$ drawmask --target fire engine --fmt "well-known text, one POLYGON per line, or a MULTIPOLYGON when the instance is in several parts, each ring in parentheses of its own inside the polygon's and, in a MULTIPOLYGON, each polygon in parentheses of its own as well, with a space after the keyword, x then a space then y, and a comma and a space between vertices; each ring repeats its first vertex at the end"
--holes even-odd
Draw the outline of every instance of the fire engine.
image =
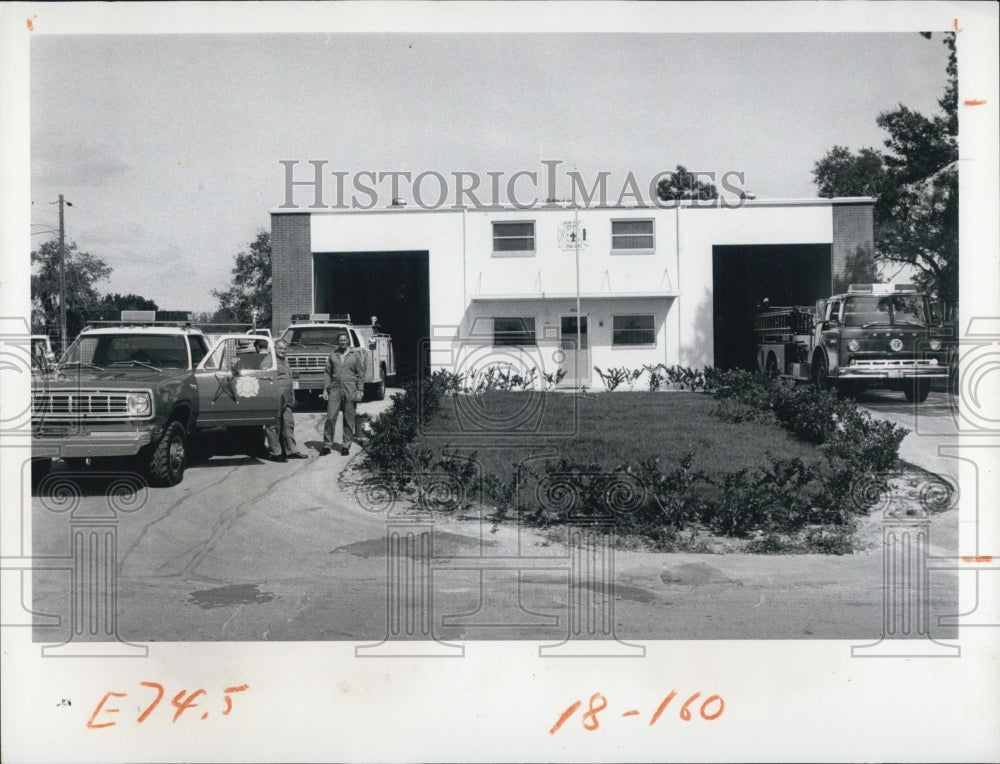
POLYGON ((291 324, 280 337, 288 344, 287 359, 297 397, 316 396, 323 392, 325 382, 324 371, 327 358, 336 349, 338 335, 345 331, 349 338, 349 350, 362 354, 365 359, 365 399, 370 400, 384 400, 387 381, 396 376, 392 338, 382 331, 374 315, 370 325, 352 324, 349 314, 324 314, 293 314, 291 324))
POLYGON ((953 342, 952 332, 932 321, 927 297, 911 284, 851 284, 847 292, 816 301, 815 306, 765 307, 756 317, 754 326, 758 345, 758 368, 769 375, 811 381, 823 389, 833 387, 844 393, 858 393, 868 387, 880 386, 903 391, 908 401, 921 403, 927 398, 932 380, 947 380, 949 373, 950 346, 953 342))

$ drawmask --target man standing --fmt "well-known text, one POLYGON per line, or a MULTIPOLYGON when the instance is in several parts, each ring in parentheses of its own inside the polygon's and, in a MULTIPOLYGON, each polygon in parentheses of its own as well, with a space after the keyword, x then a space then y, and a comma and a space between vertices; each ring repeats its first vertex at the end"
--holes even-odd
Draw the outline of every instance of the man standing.
POLYGON ((337 337, 338 347, 327 359, 325 367, 325 389, 324 394, 328 401, 326 426, 324 430, 324 443, 321 455, 329 454, 334 447, 334 437, 336 421, 339 413, 343 410, 343 444, 337 448, 342 455, 347 455, 354 438, 355 428, 355 406, 363 399, 365 368, 365 360, 362 355, 348 348, 349 340, 347 332, 341 332, 337 337))
POLYGON ((279 421, 277 425, 267 425, 265 430, 271 461, 284 462, 288 459, 307 459, 308 456, 299 452, 294 433, 294 418, 293 414, 294 394, 290 370, 286 360, 287 343, 280 339, 275 345, 275 351, 277 358, 276 385, 280 392, 279 407, 279 421))

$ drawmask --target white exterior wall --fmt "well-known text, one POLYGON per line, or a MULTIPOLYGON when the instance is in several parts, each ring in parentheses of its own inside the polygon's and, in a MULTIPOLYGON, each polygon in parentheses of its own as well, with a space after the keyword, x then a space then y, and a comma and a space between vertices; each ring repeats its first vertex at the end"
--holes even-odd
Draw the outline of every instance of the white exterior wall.
MULTIPOLYGON (((640 209, 595 208, 579 210, 579 225, 587 230, 587 248, 579 253, 581 312, 588 317, 590 366, 638 368, 646 364, 705 366, 714 360, 713 326, 712 247, 718 245, 828 244, 832 242, 832 204, 818 200, 807 203, 751 203, 741 208, 695 207, 640 209), (653 219, 655 244, 653 252, 638 254, 612 253, 611 221, 628 219, 653 219), (653 314, 656 346, 618 347, 612 346, 612 315, 653 314)), ((575 313, 576 271, 574 254, 558 247, 560 223, 573 220, 573 210, 538 208, 526 210, 427 210, 411 208, 354 212, 320 212, 311 214, 311 252, 362 252, 426 250, 429 254, 430 306, 432 334, 432 364, 446 369, 460 353, 463 339, 487 324, 475 320, 499 316, 535 316, 537 340, 549 357, 557 350, 560 316, 575 313), (535 225, 535 252, 493 254, 493 225, 495 221, 533 221, 535 225)), ((558 356, 541 358, 546 372, 557 366, 558 356)), ((600 384, 592 373, 591 385, 600 384)))
POLYGON ((828 204, 770 206, 748 205, 738 209, 691 207, 680 209, 679 232, 682 295, 679 301, 680 364, 697 368, 712 364, 714 360, 713 311, 713 268, 712 249, 713 245, 798 244, 828 244, 832 242, 832 206, 828 204))

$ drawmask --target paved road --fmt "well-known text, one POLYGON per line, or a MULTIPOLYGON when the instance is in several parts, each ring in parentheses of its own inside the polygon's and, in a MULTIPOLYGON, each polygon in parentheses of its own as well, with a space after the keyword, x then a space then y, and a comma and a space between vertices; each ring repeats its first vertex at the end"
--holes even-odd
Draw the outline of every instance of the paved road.
MULTIPOLYGON (((394 627, 401 636, 422 636, 429 627, 438 639, 528 639, 557 644, 575 628, 581 637, 602 635, 601 619, 613 619, 615 635, 622 640, 800 638, 875 640, 881 633, 883 606, 882 555, 877 547, 850 556, 663 554, 617 550, 613 560, 577 557, 574 567, 564 538, 547 537, 509 525, 496 528, 475 514, 462 518, 438 516, 434 521, 432 575, 418 564, 419 551, 402 546, 400 555, 387 553, 387 524, 414 519, 412 512, 372 512, 360 505, 350 484, 360 477, 351 467, 360 455, 318 457, 323 415, 317 411, 297 413, 297 432, 310 460, 278 464, 242 456, 217 455, 191 468, 177 487, 149 489, 146 504, 117 523, 118 636, 129 641, 300 640, 379 641, 394 627), (614 595, 600 571, 614 569, 614 595), (392 578, 406 585, 403 598, 387 582, 392 578)), ((33 574, 35 611, 63 615, 62 626, 36 626, 35 640, 57 642, 68 639, 71 608, 68 569, 33 574)), ((32 499, 35 554, 69 557, 69 514, 51 511, 52 496, 32 499)), ((957 612, 957 592, 953 573, 931 575, 930 616, 957 612)), ((82 481, 78 510, 104 508, 109 479, 82 481)), ((932 553, 945 553, 953 538, 939 533, 932 537, 932 553)), ((871 400, 873 408, 896 404, 871 400)), ((953 635, 937 628, 935 636, 953 635)))
POLYGON ((896 423, 911 431, 903 441, 900 448, 900 457, 906 462, 957 481, 957 460, 939 453, 939 447, 956 445, 958 441, 957 406, 957 396, 943 392, 931 392, 923 404, 908 403, 902 393, 880 390, 869 390, 859 396, 856 401, 871 412, 875 417, 896 423))

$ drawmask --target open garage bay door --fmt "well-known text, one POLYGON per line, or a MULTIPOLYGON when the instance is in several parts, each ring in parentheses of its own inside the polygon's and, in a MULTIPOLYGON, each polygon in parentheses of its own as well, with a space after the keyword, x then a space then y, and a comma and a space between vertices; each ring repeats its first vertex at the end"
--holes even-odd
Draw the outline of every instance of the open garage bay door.
POLYGON ((376 315, 383 330, 389 333, 393 340, 397 372, 397 383, 415 377, 418 368, 417 357, 420 340, 429 336, 430 326, 428 251, 379 252, 314 253, 313 257, 314 293, 314 311, 318 313, 349 313, 356 324, 368 324, 372 315, 376 315))
POLYGON ((759 305, 766 297, 773 306, 812 305, 818 299, 830 296, 831 285, 831 244, 803 244, 799 245, 722 245, 713 247, 713 286, 714 364, 723 369, 737 367, 752 370, 756 368, 756 339, 753 329, 753 319, 759 305))

